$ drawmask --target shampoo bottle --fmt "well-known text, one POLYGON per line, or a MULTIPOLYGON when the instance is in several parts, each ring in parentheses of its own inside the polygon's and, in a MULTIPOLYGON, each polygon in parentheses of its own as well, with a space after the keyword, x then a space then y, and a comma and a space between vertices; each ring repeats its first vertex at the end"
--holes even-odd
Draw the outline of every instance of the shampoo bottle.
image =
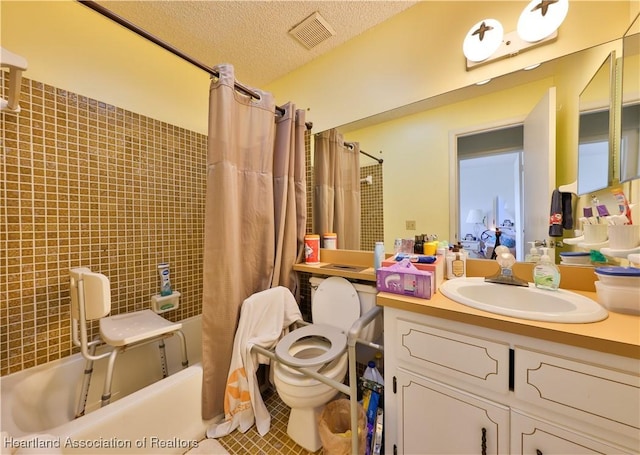
POLYGON ((551 260, 548 254, 548 248, 542 248, 543 253, 538 263, 534 268, 533 273, 534 283, 537 288, 551 290, 557 290, 560 282, 560 273, 558 268, 551 260))

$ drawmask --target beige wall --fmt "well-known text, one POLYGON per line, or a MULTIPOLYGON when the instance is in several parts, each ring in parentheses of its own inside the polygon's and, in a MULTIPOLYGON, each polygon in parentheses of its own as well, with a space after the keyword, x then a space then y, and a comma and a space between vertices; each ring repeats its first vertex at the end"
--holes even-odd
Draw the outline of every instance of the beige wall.
POLYGON ((0 8, 1 13, 0 40, 3 47, 27 59, 29 67, 23 76, 39 81, 178 126, 201 133, 207 134, 207 120, 209 75, 196 67, 73 0, 39 1, 1 1, 0 8))

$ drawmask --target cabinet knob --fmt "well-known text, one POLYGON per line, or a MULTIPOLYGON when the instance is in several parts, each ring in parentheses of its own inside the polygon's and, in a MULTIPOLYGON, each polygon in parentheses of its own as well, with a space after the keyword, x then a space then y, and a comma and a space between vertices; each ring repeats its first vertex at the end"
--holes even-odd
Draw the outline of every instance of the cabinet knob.
POLYGON ((542 450, 536 449, 536 455, 543 455, 543 452, 541 451, 542 450))

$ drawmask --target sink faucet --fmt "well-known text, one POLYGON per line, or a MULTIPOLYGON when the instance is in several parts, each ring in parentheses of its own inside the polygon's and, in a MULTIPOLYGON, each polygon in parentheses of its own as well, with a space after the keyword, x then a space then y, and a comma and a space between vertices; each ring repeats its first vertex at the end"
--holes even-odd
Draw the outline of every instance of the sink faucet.
POLYGON ((510 253, 506 247, 497 247, 496 256, 496 260, 500 266, 500 270, 495 276, 485 277, 485 282, 521 286, 527 287, 529 286, 528 282, 520 279, 515 276, 512 271, 512 267, 515 262, 515 257, 510 253))

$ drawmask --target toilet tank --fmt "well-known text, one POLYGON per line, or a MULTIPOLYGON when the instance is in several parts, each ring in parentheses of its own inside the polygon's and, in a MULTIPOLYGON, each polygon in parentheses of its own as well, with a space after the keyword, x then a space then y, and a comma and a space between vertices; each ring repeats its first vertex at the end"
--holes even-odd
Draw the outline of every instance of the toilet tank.
MULTIPOLYGON (((360 316, 361 316, 376 306, 376 302, 377 290, 375 285, 368 285, 359 283, 349 282, 356 290, 360 303, 360 316)), ((364 328, 360 335, 364 340, 375 342, 379 342, 383 331, 383 323, 382 312, 368 325, 364 328)), ((315 291, 322 281, 327 278, 315 277, 311 277, 309 281, 311 285, 311 303, 313 306, 315 291)))

